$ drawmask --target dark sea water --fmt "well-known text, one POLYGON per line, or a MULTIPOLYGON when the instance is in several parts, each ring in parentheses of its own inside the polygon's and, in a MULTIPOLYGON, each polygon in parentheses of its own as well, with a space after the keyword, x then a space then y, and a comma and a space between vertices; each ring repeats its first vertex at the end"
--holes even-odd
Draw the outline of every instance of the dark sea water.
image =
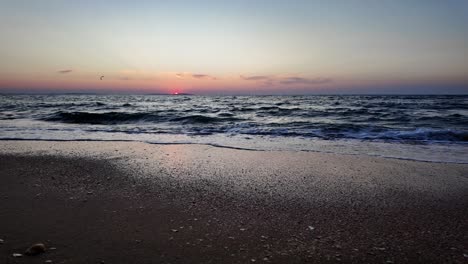
POLYGON ((293 150, 375 155, 419 160, 468 163, 468 96, 218 96, 161 96, 139 95, 2 95, 0 99, 0 139, 83 140, 119 140, 142 141, 152 143, 191 143, 260 150, 293 150))

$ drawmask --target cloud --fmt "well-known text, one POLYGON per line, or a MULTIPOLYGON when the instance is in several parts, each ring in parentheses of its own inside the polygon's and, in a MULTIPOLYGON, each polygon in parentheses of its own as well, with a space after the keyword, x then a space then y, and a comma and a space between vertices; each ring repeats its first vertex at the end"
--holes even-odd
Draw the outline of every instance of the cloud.
POLYGON ((61 70, 57 71, 57 73, 64 74, 65 74, 69 73, 73 71, 72 69, 64 69, 66 70, 61 70))
POLYGON ((323 84, 332 82, 332 79, 319 77, 315 78, 307 78, 296 76, 285 77, 273 76, 262 75, 254 76, 246 76, 240 75, 240 78, 247 81, 255 81, 262 82, 263 85, 271 86, 276 84, 289 85, 308 85, 323 84))
POLYGON ((255 81, 270 80, 270 78, 271 77, 262 75, 256 76, 246 76, 240 75, 241 79, 251 81, 255 81))
POLYGON ((310 78, 296 77, 285 77, 287 78, 283 78, 278 81, 282 84, 289 85, 298 85, 303 84, 301 85, 306 85, 323 84, 332 82, 332 79, 328 78, 323 78, 321 77, 309 79, 310 78))
POLYGON ((206 79, 217 80, 217 78, 211 75, 205 74, 198 74, 192 73, 183 72, 179 73, 175 73, 175 76, 180 79, 184 79, 186 77, 198 79, 206 79))
POLYGON ((217 78, 213 76, 205 74, 192 74, 192 77, 198 79, 209 79, 216 80, 217 78))

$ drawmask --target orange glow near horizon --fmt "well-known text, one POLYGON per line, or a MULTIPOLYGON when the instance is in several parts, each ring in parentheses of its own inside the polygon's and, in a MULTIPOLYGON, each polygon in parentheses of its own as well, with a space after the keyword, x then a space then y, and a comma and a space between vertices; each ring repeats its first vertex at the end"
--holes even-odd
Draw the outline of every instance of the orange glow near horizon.
MULTIPOLYGON (((166 72, 156 73, 128 71, 102 72, 107 77, 102 80, 94 73, 84 72, 75 70, 66 73, 30 74, 12 76, 0 75, 0 91, 12 92, 80 92, 85 91, 103 93, 156 93, 171 94, 175 95, 184 93, 197 94, 270 94, 278 93, 283 94, 316 93, 339 93, 369 91, 369 88, 390 87, 419 87, 435 85, 444 86, 449 85, 461 87, 468 85, 468 80, 454 76, 451 80, 437 77, 394 80, 386 80, 379 78, 342 78, 331 76, 327 78, 309 77, 302 75, 260 75, 248 74, 226 75, 214 75, 186 72, 182 73, 166 72)), ((399 92, 404 91, 400 88, 399 92)))

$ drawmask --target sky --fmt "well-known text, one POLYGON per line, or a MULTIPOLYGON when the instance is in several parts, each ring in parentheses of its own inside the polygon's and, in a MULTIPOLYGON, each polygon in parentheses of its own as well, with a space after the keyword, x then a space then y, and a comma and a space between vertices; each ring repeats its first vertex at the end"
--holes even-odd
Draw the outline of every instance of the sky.
POLYGON ((0 92, 88 92, 111 93, 172 93, 217 94, 414 94, 468 94, 468 0, 431 0, 417 1, 380 0, 316 1, 311 0, 267 1, 244 0, 228 1, 104 1, 0 0, 0 92))

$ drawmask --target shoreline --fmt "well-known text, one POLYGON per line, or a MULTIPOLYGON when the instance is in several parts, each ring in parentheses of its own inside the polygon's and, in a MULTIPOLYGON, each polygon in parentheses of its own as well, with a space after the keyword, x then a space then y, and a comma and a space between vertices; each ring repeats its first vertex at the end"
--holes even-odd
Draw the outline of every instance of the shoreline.
MULTIPOLYGON (((184 145, 207 146, 218 148, 249 151, 268 152, 300 152, 324 154, 329 154, 371 157, 409 161, 448 164, 468 164, 468 160, 447 160, 427 159, 430 157, 426 157, 426 159, 414 157, 407 157, 391 155, 378 154, 374 153, 391 146, 405 146, 405 148, 420 147, 424 147, 429 146, 433 148, 438 152, 444 152, 443 148, 452 147, 461 148, 456 152, 450 153, 450 155, 458 155, 462 156, 468 153, 468 146, 458 144, 454 144, 445 142, 439 142, 438 145, 413 145, 400 143, 382 142, 367 142, 361 141, 356 145, 370 145, 374 144, 378 147, 372 151, 373 153, 348 152, 335 149, 335 151, 323 150, 327 147, 336 148, 331 145, 327 146, 327 143, 320 148, 322 149, 285 149, 251 148, 239 146, 239 147, 215 143, 199 142, 184 142, 186 141, 178 142, 155 142, 142 140, 118 139, 103 140, 101 139, 89 139, 85 138, 81 139, 44 139, 10 138, 0 138, 0 142, 20 142, 24 141, 29 142, 90 142, 127 143, 140 143, 154 145, 184 145)), ((338 140, 338 145, 346 142, 346 140, 338 140)), ((328 142, 325 140, 320 140, 323 142, 328 142)))
POLYGON ((442 262, 463 263, 468 252, 468 225, 464 220, 468 218, 468 164, 436 163, 323 153, 279 152, 256 152, 197 145, 158 145, 134 142, 90 142, 0 141, 0 217, 2 224, 0 236, 5 242, 0 247, 0 263, 42 263, 49 258, 56 263, 133 263, 161 263, 241 263, 252 262, 273 263, 334 262, 356 263, 442 262), (37 257, 12 258, 14 252, 21 253, 36 241, 57 248, 37 257))

